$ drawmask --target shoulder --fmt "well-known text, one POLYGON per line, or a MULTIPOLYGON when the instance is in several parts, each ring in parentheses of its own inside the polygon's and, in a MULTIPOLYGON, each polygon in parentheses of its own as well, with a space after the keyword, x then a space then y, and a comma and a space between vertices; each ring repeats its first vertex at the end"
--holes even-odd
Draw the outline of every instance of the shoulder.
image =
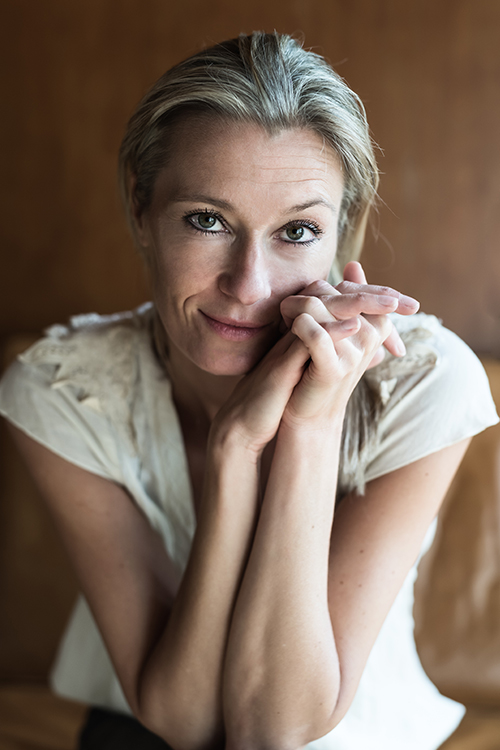
POLYGON ((367 374, 367 381, 382 403, 377 449, 367 470, 367 480, 401 467, 474 435, 497 422, 498 418, 485 371, 479 359, 461 339, 442 325, 436 317, 421 313, 410 318, 394 315, 394 322, 407 348, 407 355, 399 360, 388 355, 383 363, 367 374))
MULTIPOLYGON (((18 357, 18 361, 30 369, 44 373, 54 389, 71 384, 83 390, 88 386, 92 390, 113 387, 123 391, 129 388, 134 378, 140 344, 144 338, 148 338, 152 306, 147 304, 135 310, 104 316, 93 313, 71 317, 67 325, 55 325, 46 330, 45 336, 18 357)), ((87 393, 88 399, 97 394, 87 393)))
MULTIPOLYGON (((144 358, 149 358, 153 367, 155 361, 150 342, 151 305, 147 304, 134 311, 105 316, 90 314, 73 317, 67 325, 54 325, 45 332, 45 336, 18 357, 5 374, 0 385, 0 413, 29 435, 64 457, 90 470, 107 476, 109 472, 101 464, 116 452, 116 437, 133 440, 130 414, 144 358)), ((117 461, 115 454, 112 463, 117 461)))

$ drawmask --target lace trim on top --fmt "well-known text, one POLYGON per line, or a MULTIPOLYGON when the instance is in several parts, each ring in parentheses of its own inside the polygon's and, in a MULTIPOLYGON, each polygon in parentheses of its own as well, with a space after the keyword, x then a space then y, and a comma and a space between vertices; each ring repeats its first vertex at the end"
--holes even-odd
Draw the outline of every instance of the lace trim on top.
POLYGON ((52 380, 50 387, 55 390, 67 386, 75 387, 77 400, 84 406, 98 413, 105 414, 113 424, 120 428, 134 455, 137 455, 137 446, 130 405, 134 386, 138 377, 137 344, 137 333, 150 319, 151 303, 147 303, 134 311, 103 316, 93 313, 72 317, 67 325, 54 324, 44 332, 46 337, 35 344, 18 358, 25 363, 52 367, 52 380))
MULTIPOLYGON (((46 337, 19 356, 22 362, 52 367, 51 388, 56 389, 68 386, 75 388, 78 401, 85 407, 106 415, 126 440, 131 454, 138 457, 138 447, 133 423, 131 403, 139 372, 137 333, 147 327, 151 345, 151 355, 156 365, 169 372, 161 355, 162 344, 154 330, 155 313, 153 303, 147 303, 134 311, 102 316, 94 313, 72 317, 67 325, 55 325, 46 330, 46 337), (160 358, 153 347, 160 345, 160 358)), ((387 353, 382 363, 365 374, 351 396, 346 412, 339 466, 338 497, 354 490, 363 495, 366 469, 377 449, 379 423, 400 379, 417 372, 424 372, 438 363, 438 353, 429 341, 441 326, 434 316, 420 314, 408 318, 398 317, 393 319, 407 349, 406 357, 397 358, 387 353)))

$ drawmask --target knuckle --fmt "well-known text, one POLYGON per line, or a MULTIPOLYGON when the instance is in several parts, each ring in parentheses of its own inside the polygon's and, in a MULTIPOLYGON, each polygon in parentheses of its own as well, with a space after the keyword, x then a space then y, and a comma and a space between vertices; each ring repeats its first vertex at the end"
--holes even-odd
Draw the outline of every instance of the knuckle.
POLYGON ((364 292, 359 291, 350 295, 350 296, 356 303, 361 304, 365 303, 370 300, 370 295, 364 292))
POLYGON ((315 344, 324 345, 329 337, 325 329, 321 326, 317 325, 310 328, 309 334, 310 338, 315 344))
POLYGON ((309 315, 306 313, 299 313, 295 318, 292 324, 291 330, 295 334, 303 328, 306 323, 309 319, 309 315))
POLYGON ((378 316, 370 316, 370 318, 363 316, 364 320, 360 330, 360 344, 363 349, 371 349, 378 346, 383 338, 379 329, 379 325, 378 316))
POLYGON ((310 297, 305 297, 302 306, 304 312, 311 314, 320 310, 324 308, 324 304, 318 297, 312 296, 308 296, 310 297))
POLYGON ((340 293, 344 294, 351 290, 353 286, 351 282, 343 281, 342 281, 335 287, 340 293))
POLYGON ((320 295, 330 294, 333 288, 329 283, 323 280, 316 280, 311 283, 303 290, 303 294, 307 294, 315 296, 320 295))
POLYGON ((383 295, 394 296, 395 294, 395 290, 388 286, 381 286, 378 293, 383 295))

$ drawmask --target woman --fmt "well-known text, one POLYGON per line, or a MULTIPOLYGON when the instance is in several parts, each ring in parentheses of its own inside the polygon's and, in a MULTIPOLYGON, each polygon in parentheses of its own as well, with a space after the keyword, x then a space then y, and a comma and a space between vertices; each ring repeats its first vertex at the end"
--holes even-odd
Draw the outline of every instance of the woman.
POLYGON ((419 304, 392 289, 369 286, 357 261, 367 217, 377 189, 377 172, 362 104, 325 62, 285 35, 254 33, 201 52, 168 72, 144 98, 131 120, 121 150, 121 179, 132 229, 151 273, 154 304, 115 317, 83 316, 50 330, 4 377, 1 407, 57 522, 84 591, 63 642, 53 677, 57 691, 106 709, 93 711, 82 735, 82 748, 145 747, 201 748, 435 749, 459 722, 464 709, 440 695, 423 674, 414 648, 411 615, 412 586, 418 552, 471 436, 497 420, 484 372, 469 349, 430 316, 413 316, 419 304), (132 713, 146 729, 115 712, 132 713))

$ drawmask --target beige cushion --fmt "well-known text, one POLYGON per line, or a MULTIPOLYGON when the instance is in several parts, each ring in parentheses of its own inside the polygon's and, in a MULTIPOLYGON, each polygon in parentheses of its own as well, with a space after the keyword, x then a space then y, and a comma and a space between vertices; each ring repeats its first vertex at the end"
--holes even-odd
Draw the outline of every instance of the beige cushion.
POLYGON ((79 732, 87 710, 86 706, 61 699, 51 694, 47 688, 42 686, 13 685, 11 686, 0 686, 0 750, 74 750, 79 732))
POLYGON ((440 748, 440 750, 499 750, 500 744, 500 711, 494 709, 490 709, 478 707, 472 707, 468 709, 462 722, 456 731, 440 748))
MULTIPOLYGON (((500 424, 475 437, 453 483, 440 516, 437 535, 431 550, 421 563, 417 585, 415 609, 417 646, 424 667, 441 692, 467 705, 480 704, 500 707, 500 424)), ((500 361, 484 361, 495 401, 500 408, 500 361)))

